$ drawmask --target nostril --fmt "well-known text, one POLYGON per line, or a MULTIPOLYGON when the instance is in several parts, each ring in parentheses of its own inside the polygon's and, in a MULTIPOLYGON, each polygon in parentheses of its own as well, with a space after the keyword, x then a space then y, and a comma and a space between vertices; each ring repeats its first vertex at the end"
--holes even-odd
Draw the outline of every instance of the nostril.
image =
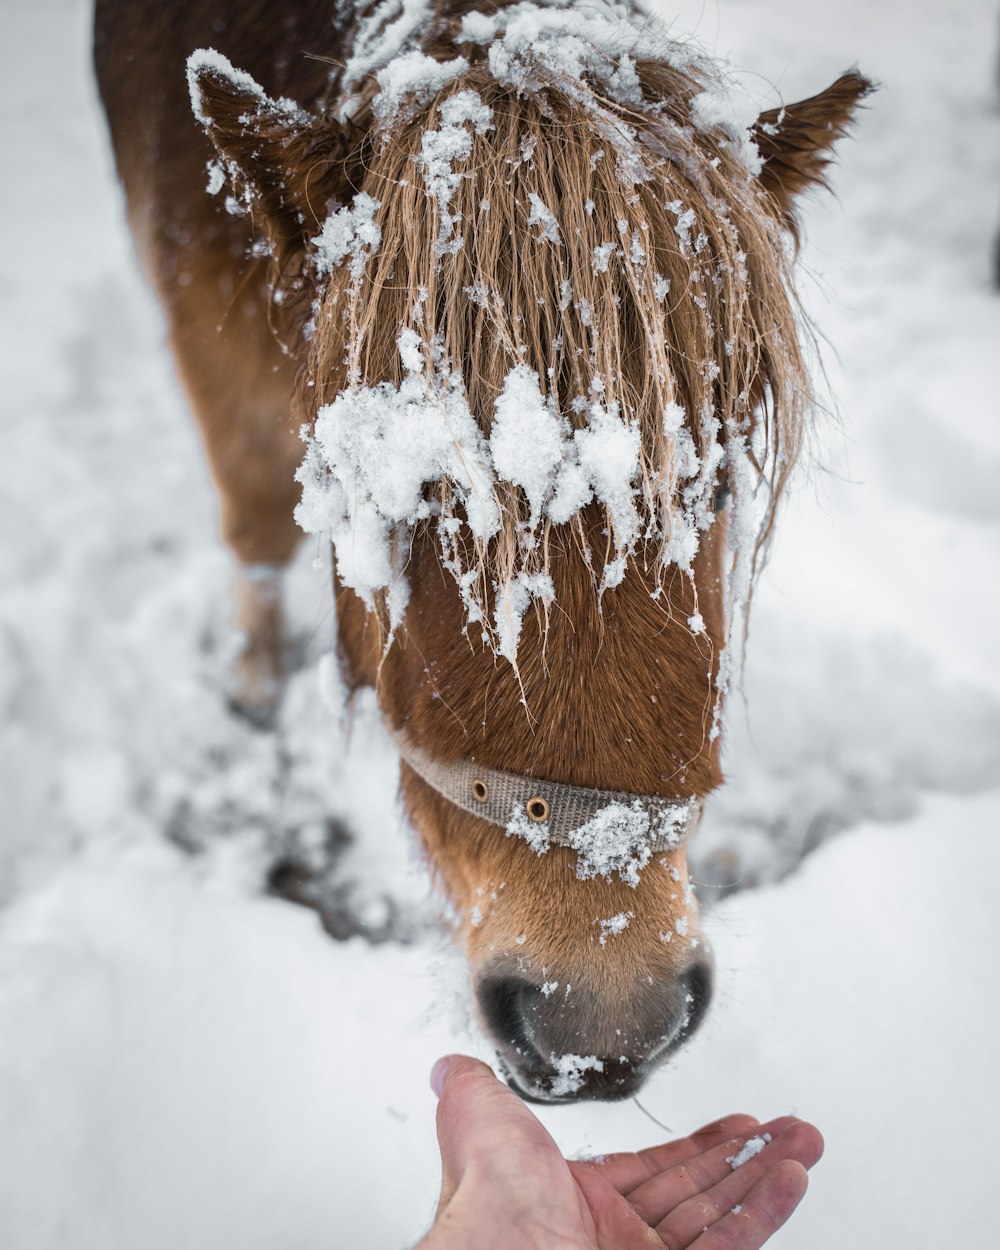
POLYGON ((682 1032, 685 1038, 690 1037, 700 1025, 706 1016, 712 995, 714 979, 712 965, 704 961, 699 961, 687 970, 683 978, 685 990, 685 1017, 682 1032))
POLYGON ((477 988, 477 996, 485 1025, 498 1041, 508 1044, 524 1055, 538 1056, 537 1049, 529 1038, 526 1021, 526 1013, 537 1009, 538 990, 528 981, 515 977, 492 977, 481 982, 477 988))

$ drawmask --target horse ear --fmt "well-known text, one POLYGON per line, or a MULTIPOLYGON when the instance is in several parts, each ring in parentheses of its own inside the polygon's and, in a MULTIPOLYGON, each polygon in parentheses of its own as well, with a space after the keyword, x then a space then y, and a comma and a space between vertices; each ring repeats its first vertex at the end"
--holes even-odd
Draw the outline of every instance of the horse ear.
POLYGON ((301 244, 324 220, 328 198, 337 190, 328 186, 331 172, 339 176, 344 166, 338 128, 306 112, 290 100, 270 98, 252 76, 234 67, 227 58, 210 48, 193 52, 186 67, 193 111, 217 150, 237 203, 260 219, 267 235, 279 249, 301 244))
POLYGON ((785 224, 794 232, 796 228, 794 205, 795 198, 810 186, 826 186, 825 175, 833 144, 847 132, 861 101, 875 89, 874 84, 854 69, 843 75, 824 91, 806 100, 761 113, 751 132, 763 162, 758 181, 771 195, 785 224))

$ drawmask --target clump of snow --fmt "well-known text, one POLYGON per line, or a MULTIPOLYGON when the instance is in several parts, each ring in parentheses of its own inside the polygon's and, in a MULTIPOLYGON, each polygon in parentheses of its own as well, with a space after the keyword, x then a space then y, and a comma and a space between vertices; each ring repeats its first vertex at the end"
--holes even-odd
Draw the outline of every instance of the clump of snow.
POLYGON ((592 267, 595 274, 599 274, 607 272, 610 260, 618 245, 613 242, 606 242, 595 247, 592 260, 592 267))
MULTIPOLYGON (((304 491, 295 517, 306 532, 328 535, 335 548, 339 575, 372 608, 378 591, 386 590, 392 630, 400 623, 409 595, 403 566, 410 532, 418 522, 437 520, 445 565, 457 579, 470 621, 486 622, 474 572, 460 562, 456 534, 465 524, 476 542, 486 543, 500 527, 498 492, 504 482, 523 489, 530 515, 522 527, 522 549, 534 549, 543 516, 557 524, 567 522, 595 498, 608 510, 615 550, 604 571, 602 590, 620 584, 642 528, 634 483, 640 471, 640 432, 621 417, 617 404, 604 406, 599 397, 582 401, 588 424, 575 432, 541 391, 537 374, 521 364, 509 372, 496 402, 491 433, 485 438, 471 413, 461 375, 445 362, 439 344, 427 344, 412 326, 401 329, 396 343, 405 375, 401 385, 350 386, 319 412, 298 477, 304 491), (440 500, 425 497, 434 486, 443 486, 440 500)), ((379 242, 375 200, 359 194, 351 207, 333 212, 316 240, 317 266, 324 272, 345 261, 356 279, 379 242)), ((493 640, 498 652, 515 664, 523 619, 533 600, 551 606, 555 590, 548 574, 521 568, 494 587, 493 640)), ((478 96, 464 92, 449 115, 489 125, 489 109, 479 113, 478 96)), ((447 209, 450 164, 427 175, 442 198, 442 237, 452 228, 447 209)), ((455 133, 467 141, 468 131, 455 126, 455 133)))
MULTIPOLYGON (((638 885, 641 871, 651 859, 653 845, 680 845, 689 822, 697 808, 694 800, 669 806, 652 813, 637 799, 630 804, 614 801, 605 805, 588 821, 566 835, 564 844, 577 851, 577 875, 579 879, 590 879, 599 876, 609 879, 615 873, 634 888, 638 885)), ((548 822, 536 823, 529 818, 520 804, 515 804, 506 827, 507 836, 519 836, 541 855, 550 849, 552 837, 548 822)))
POLYGON ((538 225, 542 228, 537 238, 546 240, 557 245, 561 244, 561 236, 556 218, 548 207, 536 193, 529 193, 530 211, 528 221, 529 226, 538 225))
POLYGON ((428 0, 380 0, 362 19, 353 38, 351 55, 345 66, 342 82, 345 91, 351 91, 369 74, 386 66, 407 47, 431 19, 432 13, 428 0))
POLYGON ((402 618, 408 596, 406 578, 393 556, 403 548, 412 525, 437 513, 446 523, 454 512, 425 498, 425 487, 445 481, 463 511, 472 535, 482 541, 494 535, 500 522, 492 490, 492 470, 485 441, 469 410, 460 378, 443 364, 426 379, 412 367, 423 362, 413 336, 400 335, 400 354, 407 372, 399 388, 388 383, 347 389, 319 412, 305 458, 297 476, 304 490, 295 517, 306 532, 328 535, 335 548, 339 576, 372 608, 376 591, 390 589, 390 621, 394 628, 402 618))
POLYGON ((550 1057, 550 1062, 558 1074, 549 1083, 549 1093, 555 1097, 562 1097, 576 1092, 583 1086, 587 1072, 604 1072, 604 1063, 594 1055, 584 1056, 568 1053, 557 1057, 554 1053, 550 1057))
POLYGON ((577 875, 584 880, 600 875, 608 877, 615 871, 634 888, 638 885, 640 872, 647 864, 651 855, 648 839, 649 817, 638 803, 631 809, 620 803, 612 803, 583 827, 571 834, 571 843, 578 852, 577 875))
MULTIPOLYGON (((633 484, 639 472, 640 434, 638 427, 623 420, 616 402, 606 407, 596 401, 590 405, 588 426, 574 433, 578 467, 588 489, 608 510, 613 528, 615 543, 620 552, 631 552, 639 535, 641 523, 635 503, 635 490, 633 484)), ((559 515, 564 516, 569 492, 579 479, 572 475, 568 483, 561 481, 557 488, 561 492, 559 515)))
POLYGON ((506 835, 520 837, 538 854, 544 854, 549 850, 551 844, 548 823, 532 821, 526 814, 522 805, 514 804, 506 829, 506 835))
POLYGON ((537 375, 525 366, 517 366, 507 375, 502 392, 496 402, 494 420, 489 442, 497 474, 523 489, 530 509, 529 530, 534 530, 539 521, 544 504, 551 491, 554 478, 565 456, 565 422, 561 420, 552 404, 543 400, 537 375))
POLYGON ((422 137, 420 162, 428 194, 437 201, 440 221, 437 251, 439 256, 457 251, 462 245, 462 238, 454 234, 459 218, 450 212, 451 200, 464 175, 455 168, 455 162, 467 160, 472 151, 472 132, 467 128, 470 123, 476 133, 482 134, 492 127, 492 111, 475 91, 461 91, 444 101, 439 110, 442 124, 439 129, 425 131, 422 137))
MULTIPOLYGON (((527 92, 551 80, 581 84, 587 79, 620 103, 634 106, 642 103, 642 92, 635 69, 635 57, 665 55, 662 27, 644 15, 639 20, 624 6, 599 0, 583 9, 565 1, 546 5, 525 2, 488 14, 477 12, 463 16, 459 40, 489 46, 488 59, 491 72, 499 82, 527 92)), ((667 49, 669 55, 682 56, 683 52, 674 45, 667 49)))
POLYGON ((730 147, 741 160, 750 174, 756 176, 761 170, 761 160, 759 151, 752 138, 752 132, 759 110, 759 104, 731 72, 720 76, 713 85, 694 97, 691 102, 691 115, 695 125, 702 130, 722 130, 728 137, 730 147))
POLYGON ((523 618, 533 600, 537 599, 547 607, 553 603, 555 598, 554 587, 549 575, 542 572, 528 574, 522 571, 497 588, 494 621, 498 652, 515 665, 523 618))
POLYGON ((406 99, 417 105, 428 103, 440 90, 468 69, 468 63, 462 56, 441 63, 416 48, 395 57, 375 74, 381 90, 372 103, 374 115, 383 126, 391 125, 406 99))
POLYGON ((222 160, 210 160, 205 167, 208 175, 208 180, 206 184, 206 192, 210 195, 217 195, 222 189, 225 183, 226 172, 222 160))
POLYGON ((627 568, 627 559, 622 557, 606 562, 600 586, 600 593, 620 585, 624 579, 627 568))
POLYGON ((352 279, 357 280, 362 274, 368 258, 377 252, 381 242, 381 230, 374 218, 381 203, 363 191, 354 196, 351 206, 339 208, 327 216, 320 234, 311 240, 314 248, 314 264, 320 277, 326 276, 350 257, 349 269, 352 279))
POLYGON ((601 930, 599 938, 599 945, 605 946, 609 937, 618 936, 627 928, 635 913, 631 911, 625 911, 606 919, 602 919, 598 921, 601 930))
POLYGON ((769 1133, 749 1138, 736 1155, 727 1157, 726 1160, 734 1170, 744 1165, 761 1152, 772 1139, 769 1133))

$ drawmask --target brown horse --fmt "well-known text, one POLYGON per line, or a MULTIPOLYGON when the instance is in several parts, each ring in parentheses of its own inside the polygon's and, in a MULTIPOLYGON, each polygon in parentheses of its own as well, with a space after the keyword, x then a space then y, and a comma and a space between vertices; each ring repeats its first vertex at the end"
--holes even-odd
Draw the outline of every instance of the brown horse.
POLYGON ((709 1000, 712 978, 683 846, 720 774, 718 716, 728 677, 727 647, 800 441, 809 398, 788 263, 795 239, 794 196, 822 180, 829 152, 870 85, 853 71, 811 100, 742 119, 720 69, 632 9, 603 3, 578 13, 566 3, 475 6, 473 0, 239 0, 97 0, 96 66, 138 249, 167 314, 171 346, 200 425, 221 498, 223 533, 237 560, 237 623, 247 636, 234 695, 247 711, 264 713, 281 693, 281 576, 304 526, 334 540, 339 646, 349 688, 372 684, 402 752, 402 795, 467 949, 479 1011, 516 1089, 542 1099, 625 1097, 698 1026, 709 1000))

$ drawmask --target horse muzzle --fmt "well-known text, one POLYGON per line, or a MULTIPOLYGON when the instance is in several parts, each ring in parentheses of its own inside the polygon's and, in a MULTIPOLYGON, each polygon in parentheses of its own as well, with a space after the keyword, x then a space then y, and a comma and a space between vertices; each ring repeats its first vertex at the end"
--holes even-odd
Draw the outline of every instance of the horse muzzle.
POLYGON ((670 981, 639 986, 595 988, 552 980, 538 985, 522 976, 497 968, 485 971, 477 981, 476 994, 480 1017, 497 1050, 503 1073, 512 1089, 528 1101, 557 1103, 585 1100, 617 1101, 636 1094, 650 1074, 694 1034, 707 1012, 714 982, 712 964, 702 957, 670 981))

